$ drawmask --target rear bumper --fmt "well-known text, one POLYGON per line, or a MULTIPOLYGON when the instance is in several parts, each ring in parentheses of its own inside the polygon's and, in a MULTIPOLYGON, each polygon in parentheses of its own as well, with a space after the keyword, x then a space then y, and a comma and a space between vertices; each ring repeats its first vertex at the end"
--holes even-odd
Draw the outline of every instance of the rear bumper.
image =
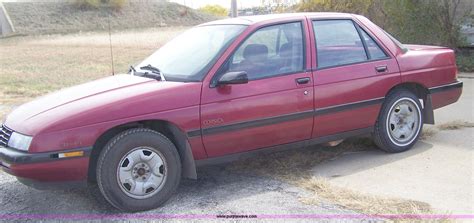
POLYGON ((40 189, 59 188, 82 184, 81 182, 86 182, 89 163, 89 155, 92 148, 85 148, 47 153, 29 153, 23 152, 9 148, 0 147, 0 168, 7 173, 17 177, 19 181, 29 186, 40 189), (61 154, 75 151, 83 151, 83 156, 68 158, 61 158, 61 154))
POLYGON ((455 82, 450 84, 434 87, 429 89, 430 96, 431 98, 432 108, 435 109, 440 108, 458 101, 462 93, 463 83, 462 81, 457 81, 455 82))

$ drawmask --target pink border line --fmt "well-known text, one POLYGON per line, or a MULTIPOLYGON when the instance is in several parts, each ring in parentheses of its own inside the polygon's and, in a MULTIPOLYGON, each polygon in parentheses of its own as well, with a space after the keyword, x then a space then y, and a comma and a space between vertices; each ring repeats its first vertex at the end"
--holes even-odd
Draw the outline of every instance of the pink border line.
POLYGON ((49 219, 51 220, 56 219, 79 220, 101 220, 124 219, 213 219, 217 218, 216 215, 210 215, 188 214, 0 214, 0 219, 10 219, 8 220, 17 219, 49 219))
POLYGON ((463 214, 459 215, 451 214, 418 214, 420 215, 414 214, 293 214, 291 215, 258 215, 258 218, 302 218, 325 219, 363 219, 374 218, 397 219, 474 219, 474 214, 463 214))
MULTIPOLYGON (((109 214, 111 215, 105 214, 0 214, 0 219, 4 220, 25 219, 44 219, 51 220, 56 219, 79 220, 97 220, 128 219, 206 219, 223 219, 227 218, 232 219, 245 219, 246 214, 238 215, 221 215, 199 214, 109 214)), ((424 214, 420 215, 412 214, 376 214, 372 215, 358 214, 285 214, 281 215, 265 214, 260 215, 247 215, 250 216, 255 216, 259 219, 372 219, 376 218, 395 219, 474 219, 474 214, 424 214)), ((251 217, 250 217, 250 219, 256 219, 251 217)))

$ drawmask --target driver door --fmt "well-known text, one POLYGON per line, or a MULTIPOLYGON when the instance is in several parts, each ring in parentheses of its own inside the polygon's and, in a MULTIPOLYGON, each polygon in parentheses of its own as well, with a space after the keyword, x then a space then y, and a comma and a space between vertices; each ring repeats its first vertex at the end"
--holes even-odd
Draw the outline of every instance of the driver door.
POLYGON ((313 119, 313 82, 310 70, 310 52, 306 51, 304 47, 309 39, 304 21, 299 21, 262 27, 256 29, 244 40, 240 44, 217 72, 212 81, 216 81, 223 74, 228 72, 243 71, 247 73, 249 80, 247 84, 226 85, 214 87, 204 86, 202 92, 201 115, 201 125, 203 142, 209 157, 213 157, 247 151, 309 139, 312 133, 313 119))

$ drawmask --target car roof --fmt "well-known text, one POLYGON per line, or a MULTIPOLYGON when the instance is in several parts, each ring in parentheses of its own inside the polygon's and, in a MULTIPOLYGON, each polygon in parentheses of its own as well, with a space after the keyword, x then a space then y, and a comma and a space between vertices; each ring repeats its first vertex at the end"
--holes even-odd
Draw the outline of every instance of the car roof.
POLYGON ((242 16, 234 18, 225 19, 213 21, 206 23, 200 25, 200 26, 213 25, 222 25, 226 24, 237 25, 251 25, 257 23, 264 22, 271 22, 275 20, 284 20, 303 19, 307 17, 322 19, 327 18, 352 18, 352 14, 347 13, 325 12, 311 12, 307 13, 294 13, 272 14, 265 15, 247 16, 242 16))

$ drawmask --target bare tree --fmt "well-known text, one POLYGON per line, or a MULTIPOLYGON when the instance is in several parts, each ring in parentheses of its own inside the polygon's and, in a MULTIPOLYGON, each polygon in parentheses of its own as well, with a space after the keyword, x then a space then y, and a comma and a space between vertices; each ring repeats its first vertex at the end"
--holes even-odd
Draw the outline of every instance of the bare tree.
POLYGON ((446 39, 448 44, 450 44, 450 47, 455 47, 457 46, 459 42, 459 38, 457 34, 459 30, 459 24, 457 20, 456 22, 456 18, 458 10, 461 0, 441 0, 443 1, 439 3, 439 9, 440 11, 438 15, 438 19, 442 27, 446 32, 446 39))

